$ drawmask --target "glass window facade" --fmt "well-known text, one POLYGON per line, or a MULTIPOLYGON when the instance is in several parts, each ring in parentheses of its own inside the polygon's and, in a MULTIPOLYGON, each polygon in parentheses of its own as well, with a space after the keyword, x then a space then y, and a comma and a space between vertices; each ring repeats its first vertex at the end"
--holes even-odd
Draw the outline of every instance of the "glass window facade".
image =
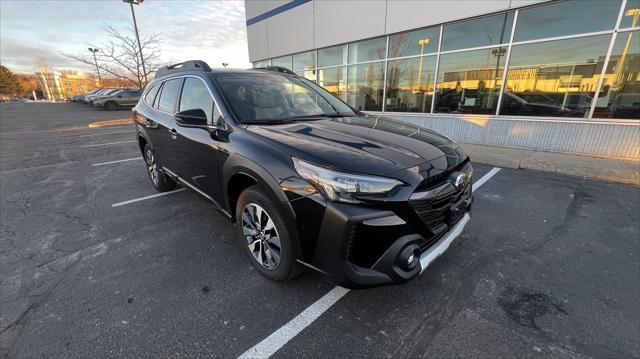
POLYGON ((346 100, 346 69, 345 65, 340 67, 337 67, 325 69, 321 69, 317 70, 317 81, 318 85, 322 86, 327 90, 343 100, 346 100))
POLYGON ((388 57, 391 58, 420 55, 438 52, 438 47, 440 31, 440 26, 439 26, 391 35, 389 39, 389 52, 388 57))
POLYGON ((349 66, 348 69, 347 94, 347 103, 358 110, 367 111, 382 111, 383 95, 384 67, 384 62, 378 62, 349 66))
POLYGON ((435 105, 435 112, 444 113, 483 114, 495 114, 499 93, 502 82, 502 76, 504 67, 506 48, 498 48, 471 51, 441 55, 437 78, 437 89, 435 105))
POLYGON ((258 61, 254 63, 254 68, 263 68, 269 66, 270 66, 270 60, 264 60, 262 61, 258 61))
POLYGON ((611 36, 612 35, 602 35, 521 45, 513 46, 504 94, 500 112, 505 115, 538 116, 587 117, 600 75, 604 59, 611 36))
POLYGON ((342 65, 346 64, 347 56, 347 45, 340 45, 331 47, 318 50, 318 67, 326 67, 331 66, 342 65))
POLYGON ((627 0, 626 7, 625 7, 621 21, 620 28, 636 27, 640 26, 640 0, 627 0))
POLYGON ((313 81, 316 81, 316 70, 315 72, 316 64, 316 51, 310 51, 306 52, 293 55, 293 71, 297 74, 306 78, 313 81))
POLYGON ((605 74, 597 101, 596 102, 593 117, 600 118, 627 118, 640 119, 640 31, 632 31, 618 33, 605 74))
POLYGON ((372 61, 384 59, 386 54, 386 36, 374 39, 366 40, 349 44, 348 49, 348 58, 350 64, 354 63, 372 61))
POLYGON ((397 112, 416 112, 427 113, 431 111, 436 61, 436 56, 423 56, 421 57, 396 60, 392 60, 388 62, 387 76, 386 81, 386 111, 397 112))
POLYGON ((316 65, 316 51, 309 51, 304 53, 294 54, 293 57, 293 66, 292 71, 302 71, 311 70, 315 69, 316 65))
POLYGON ((607 30, 613 28, 617 19, 621 4, 621 0, 569 0, 521 10, 518 16, 518 23, 513 41, 523 41, 535 39, 569 35, 579 33, 586 33, 607 30))
POLYGON ((442 43, 442 51, 445 51, 508 43, 513 23, 513 12, 508 13, 490 16, 444 25, 442 43))
MULTIPOLYGON (((558 0, 496 14, 320 49, 313 51, 272 59, 271 64, 291 68, 298 74, 316 82, 360 110, 398 112, 471 114, 519 116, 589 118, 605 118, 630 119, 639 117, 640 66, 638 62, 640 42, 640 0, 627 0, 622 10, 623 0, 558 0), (615 26, 622 9, 619 31, 615 26), (596 91, 601 80, 601 90, 596 91), (613 51, 608 58, 609 47, 613 51)), ((268 64, 268 59, 253 65, 268 64)))
POLYGON ((271 61, 271 65, 273 66, 277 66, 286 68, 292 70, 292 56, 282 56, 284 57, 273 58, 271 61))

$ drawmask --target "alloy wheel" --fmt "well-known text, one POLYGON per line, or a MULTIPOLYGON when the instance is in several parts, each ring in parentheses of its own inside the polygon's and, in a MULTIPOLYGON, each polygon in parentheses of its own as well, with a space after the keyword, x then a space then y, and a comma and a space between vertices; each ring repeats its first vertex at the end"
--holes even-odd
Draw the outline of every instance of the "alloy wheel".
POLYGON ((145 156, 148 172, 150 176, 150 177, 154 184, 158 184, 159 176, 158 170, 153 153, 150 149, 148 149, 145 156))
POLYGON ((274 269, 280 262, 282 254, 281 243, 278 232, 272 219, 264 208, 254 203, 249 203, 243 208, 242 215, 242 229, 244 237, 249 248, 255 259, 264 267, 268 269, 274 269))

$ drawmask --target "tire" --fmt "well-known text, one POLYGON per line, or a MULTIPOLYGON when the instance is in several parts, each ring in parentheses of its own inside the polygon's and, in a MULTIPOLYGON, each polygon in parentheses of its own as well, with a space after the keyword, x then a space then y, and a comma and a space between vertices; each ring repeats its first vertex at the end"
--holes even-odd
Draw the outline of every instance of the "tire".
POLYGON ((296 260, 300 252, 298 238, 294 220, 284 209, 262 191, 259 186, 251 186, 243 191, 238 198, 235 214, 237 234, 241 245, 249 257, 254 267, 263 275, 269 279, 278 282, 290 280, 299 274, 301 270, 296 260), (259 223, 255 218, 260 218, 259 223))
POLYGON ((105 106, 105 110, 109 111, 113 111, 117 109, 117 104, 115 102, 109 101, 110 102, 106 102, 104 106, 105 106))
POLYGON ((161 170, 158 167, 156 160, 154 151, 150 145, 146 144, 143 151, 143 156, 147 169, 148 174, 151 181, 153 185, 158 191, 163 192, 169 191, 175 189, 177 182, 170 177, 161 170))

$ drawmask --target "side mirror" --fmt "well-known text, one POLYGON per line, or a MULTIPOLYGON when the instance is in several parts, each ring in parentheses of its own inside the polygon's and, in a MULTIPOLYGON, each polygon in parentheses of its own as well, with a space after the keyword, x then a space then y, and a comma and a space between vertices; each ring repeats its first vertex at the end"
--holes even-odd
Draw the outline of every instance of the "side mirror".
POLYGON ((176 122, 180 125, 189 127, 198 126, 207 126, 207 117, 205 112, 201 109, 192 109, 181 111, 175 114, 176 122))

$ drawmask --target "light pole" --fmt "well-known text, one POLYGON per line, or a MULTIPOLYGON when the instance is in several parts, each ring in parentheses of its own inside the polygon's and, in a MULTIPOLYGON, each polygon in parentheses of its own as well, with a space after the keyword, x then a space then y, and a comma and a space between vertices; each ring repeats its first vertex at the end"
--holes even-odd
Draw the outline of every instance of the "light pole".
MULTIPOLYGON (((420 89, 422 82, 421 75, 422 77, 423 58, 424 50, 424 46, 429 44, 430 43, 430 39, 426 38, 427 39, 420 39, 417 44, 421 45, 421 48, 419 65, 418 80, 418 88, 420 89)), ((426 97, 425 93, 422 93, 422 112, 425 112, 426 98, 426 97)))
POLYGON ((228 68, 226 67, 230 64, 223 62, 222 65, 224 68, 228 68))
MULTIPOLYGON (((622 81, 623 77, 624 77, 621 72, 623 71, 627 55, 633 36, 633 32, 629 32, 626 44, 615 72, 615 79, 614 84, 617 88, 622 81)), ((635 27, 637 26, 640 14, 640 7, 635 9, 630 9, 625 12, 625 16, 633 16, 631 27, 635 27)))
POLYGON ((96 53, 100 51, 101 50, 97 48, 93 48, 89 47, 88 50, 93 53, 94 61, 96 68, 97 73, 99 78, 100 87, 102 87, 102 82, 100 73, 97 61, 96 53))
POLYGON ((140 42, 135 14, 133 5, 140 5, 145 0, 123 0, 123 2, 128 3, 130 4, 132 16, 133 17, 134 27, 135 33, 139 48, 140 59, 142 66, 145 82, 145 86, 147 82, 148 83, 146 70, 143 56, 142 51, 141 43, 140 42))

